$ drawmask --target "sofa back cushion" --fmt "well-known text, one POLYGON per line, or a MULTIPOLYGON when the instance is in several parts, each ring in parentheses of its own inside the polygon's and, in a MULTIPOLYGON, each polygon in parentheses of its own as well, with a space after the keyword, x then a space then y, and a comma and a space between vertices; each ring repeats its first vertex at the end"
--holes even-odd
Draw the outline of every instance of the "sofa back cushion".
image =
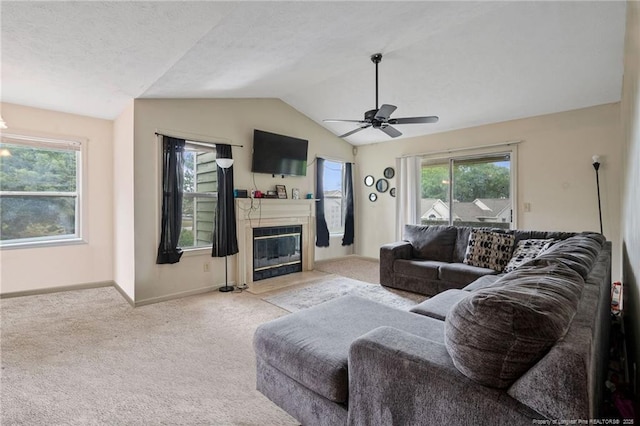
POLYGON ((404 234, 404 240, 408 241, 412 244, 413 257, 421 259, 445 262, 452 262, 452 257, 453 249, 456 242, 457 232, 456 228, 452 226, 443 226, 439 225, 433 226, 409 225, 405 225, 404 234))
POLYGON ((486 288, 474 292, 454 305, 447 315, 445 323, 445 345, 457 369, 472 380, 491 387, 506 388, 534 365, 566 332, 576 311, 584 283, 580 275, 560 262, 540 267, 524 266, 500 279, 503 286, 486 288))
POLYGON ((591 269, 594 265, 598 255, 602 249, 605 239, 601 234, 591 233, 584 233, 576 235, 554 244, 548 249, 540 253, 535 259, 530 262, 531 265, 542 265, 557 262, 562 263, 577 272, 585 279, 591 269))
POLYGON ((525 264, 538 256, 542 250, 551 246, 555 240, 551 239, 527 239, 518 241, 512 256, 504 270, 505 273, 510 272, 525 264))

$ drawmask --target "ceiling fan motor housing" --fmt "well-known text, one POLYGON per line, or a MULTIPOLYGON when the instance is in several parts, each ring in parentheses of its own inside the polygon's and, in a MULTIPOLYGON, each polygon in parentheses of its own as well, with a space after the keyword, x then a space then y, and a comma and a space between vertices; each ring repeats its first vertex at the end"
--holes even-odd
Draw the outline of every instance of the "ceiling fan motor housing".
POLYGON ((372 127, 377 128, 381 127, 384 123, 384 121, 375 118, 375 116, 378 112, 380 110, 376 109, 371 109, 373 110, 366 111, 364 115, 364 121, 367 121, 371 123, 372 127))

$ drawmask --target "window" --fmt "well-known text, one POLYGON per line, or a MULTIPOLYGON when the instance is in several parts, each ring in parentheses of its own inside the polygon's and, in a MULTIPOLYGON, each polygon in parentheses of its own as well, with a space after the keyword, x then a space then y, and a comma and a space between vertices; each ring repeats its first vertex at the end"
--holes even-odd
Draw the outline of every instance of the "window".
POLYGON ((344 163, 335 161, 325 160, 324 165, 323 177, 324 193, 325 198, 324 203, 325 217, 330 234, 343 234, 344 230, 345 210, 346 206, 344 186, 344 163))
POLYGON ((491 227, 510 228, 512 224, 512 166, 510 153, 500 153, 481 156, 457 157, 442 159, 424 159, 422 163, 421 178, 421 190, 420 223, 425 224, 450 224, 480 227, 491 227))
POLYGON ((81 238, 80 216, 81 208, 81 185, 82 143, 75 141, 51 139, 3 134, 0 144, 0 244, 4 247, 19 246, 29 246, 36 244, 76 241, 81 238))
POLYGON ((187 141, 185 145, 184 158, 184 189, 182 212, 182 226, 178 246, 183 249, 203 248, 212 246, 215 215, 217 199, 217 171, 215 146, 187 141))

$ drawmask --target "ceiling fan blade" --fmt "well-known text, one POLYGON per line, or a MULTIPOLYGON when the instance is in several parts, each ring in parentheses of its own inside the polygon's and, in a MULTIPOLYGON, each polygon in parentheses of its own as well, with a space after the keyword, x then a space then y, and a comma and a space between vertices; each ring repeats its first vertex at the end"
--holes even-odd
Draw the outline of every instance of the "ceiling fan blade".
POLYGON ((349 136, 360 131, 372 126, 369 124, 366 125, 361 127, 360 127, 344 134, 339 136, 340 138, 344 138, 349 136))
POLYGON ((355 123, 366 124, 370 123, 368 121, 358 120, 351 120, 333 119, 324 119, 323 122, 338 122, 355 123))
POLYGON ((380 120, 387 120, 389 117, 397 108, 396 106, 388 104, 383 104, 379 109, 374 117, 375 119, 380 120))
POLYGON ((388 122, 390 124, 421 124, 436 123, 440 119, 436 116, 427 116, 425 117, 415 117, 399 118, 389 119, 388 122))
POLYGON ((389 126, 383 126, 385 127, 380 127, 380 130, 387 134, 389 136, 393 138, 397 137, 402 135, 402 133, 393 127, 389 126))

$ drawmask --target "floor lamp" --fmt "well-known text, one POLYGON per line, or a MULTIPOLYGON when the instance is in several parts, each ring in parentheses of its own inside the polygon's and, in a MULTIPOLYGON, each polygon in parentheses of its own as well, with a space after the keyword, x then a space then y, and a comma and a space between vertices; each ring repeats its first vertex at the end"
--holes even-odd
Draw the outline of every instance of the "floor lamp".
MULTIPOLYGON (((222 168, 225 184, 226 185, 226 177, 227 169, 233 165, 234 160, 230 158, 217 158, 216 163, 218 167, 222 168)), ((225 286, 219 288, 219 292, 229 292, 235 289, 233 286, 228 286, 228 280, 227 257, 228 257, 225 253, 224 259, 225 257, 225 286)), ((226 191, 226 186, 225 187, 225 193, 226 191)))
POLYGON ((592 157, 593 162, 593 166, 595 170, 596 174, 597 191, 598 201, 599 217, 600 229, 600 233, 603 234, 602 214, 601 209, 600 184, 599 186, 599 173, 600 161, 599 163, 600 158, 597 154, 592 157))

